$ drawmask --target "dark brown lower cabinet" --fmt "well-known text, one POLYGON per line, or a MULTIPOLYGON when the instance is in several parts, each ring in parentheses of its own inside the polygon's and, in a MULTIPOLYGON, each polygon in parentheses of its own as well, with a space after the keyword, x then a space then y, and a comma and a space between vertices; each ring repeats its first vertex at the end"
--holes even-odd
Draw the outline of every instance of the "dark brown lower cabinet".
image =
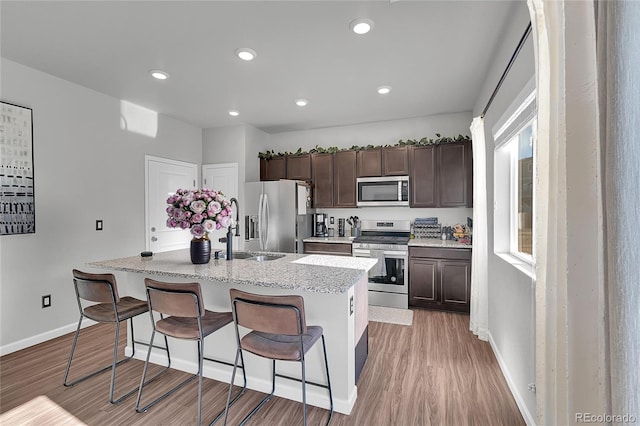
POLYGON ((471 249, 450 249, 419 247, 410 247, 409 254, 409 305, 423 308, 468 313, 470 308, 471 255, 471 249))
POLYGON ((312 242, 304 242, 304 254, 322 254, 344 256, 352 256, 351 244, 347 243, 334 243, 312 242))

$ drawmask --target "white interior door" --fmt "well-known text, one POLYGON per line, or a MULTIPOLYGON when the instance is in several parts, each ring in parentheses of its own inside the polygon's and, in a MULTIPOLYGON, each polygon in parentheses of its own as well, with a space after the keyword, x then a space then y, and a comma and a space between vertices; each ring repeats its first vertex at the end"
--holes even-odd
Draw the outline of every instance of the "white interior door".
POLYGON ((188 247, 192 237, 189 230, 174 229, 166 226, 167 215, 166 210, 167 206, 166 199, 178 189, 195 189, 198 176, 198 166, 195 164, 149 156, 145 156, 145 164, 146 220, 146 249, 155 252, 174 250, 188 247))
MULTIPOLYGON (((233 198, 240 199, 238 187, 238 163, 222 163, 220 164, 210 164, 202 166, 203 186, 213 190, 222 191, 227 199, 233 198)), ((218 239, 226 235, 226 230, 220 230, 212 234, 212 247, 218 249, 226 248, 226 244, 218 242, 218 239)), ((242 247, 242 238, 235 237, 233 243, 234 250, 242 247)), ((244 232, 242 219, 240 225, 240 233, 244 232)), ((234 208, 234 219, 235 217, 235 205, 234 208)))

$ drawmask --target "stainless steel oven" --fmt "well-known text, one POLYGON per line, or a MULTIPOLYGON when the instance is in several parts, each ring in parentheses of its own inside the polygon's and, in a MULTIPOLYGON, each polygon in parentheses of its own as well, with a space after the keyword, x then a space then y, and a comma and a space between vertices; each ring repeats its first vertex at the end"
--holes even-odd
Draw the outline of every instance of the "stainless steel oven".
POLYGON ((352 249, 353 256, 374 258, 379 261, 369 272, 368 285, 370 305, 384 306, 404 309, 408 308, 408 276, 407 272, 408 258, 408 246, 410 225, 410 221, 373 221, 363 220, 361 226, 362 234, 354 239, 352 249))

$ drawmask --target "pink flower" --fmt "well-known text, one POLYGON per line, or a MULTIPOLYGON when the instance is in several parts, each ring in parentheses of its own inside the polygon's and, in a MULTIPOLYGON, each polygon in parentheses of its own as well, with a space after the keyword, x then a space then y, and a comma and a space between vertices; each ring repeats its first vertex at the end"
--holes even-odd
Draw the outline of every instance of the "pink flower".
POLYGON ((210 203, 208 208, 209 216, 214 216, 218 214, 221 210, 221 204, 216 201, 210 203))
POLYGON ((197 201, 193 201, 190 205, 190 207, 193 212, 198 214, 204 212, 207 206, 205 202, 202 200, 195 200, 197 201))
POLYGON ((180 228, 183 229, 187 229, 191 226, 190 225, 188 221, 184 221, 180 222, 180 228))
POLYGON ((202 224, 203 228, 204 226, 205 231, 210 232, 214 231, 216 228, 216 222, 210 219, 206 219, 202 224))
POLYGON ((198 224, 192 226, 190 233, 193 235, 196 237, 202 237, 206 234, 205 229, 202 225, 198 224))
POLYGON ((192 215, 190 219, 190 222, 194 224, 198 224, 202 222, 204 218, 202 214, 197 213, 193 215, 192 215))
POLYGON ((228 227, 230 223, 230 218, 229 216, 225 216, 219 215, 217 218, 217 222, 223 227, 228 227))

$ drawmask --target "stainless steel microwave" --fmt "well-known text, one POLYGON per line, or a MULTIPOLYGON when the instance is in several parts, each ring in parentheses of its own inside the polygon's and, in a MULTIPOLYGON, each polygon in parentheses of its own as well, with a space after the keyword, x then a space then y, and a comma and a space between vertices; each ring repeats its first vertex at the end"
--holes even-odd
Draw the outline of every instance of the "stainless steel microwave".
POLYGON ((357 207, 373 206, 409 206, 409 176, 388 176, 386 177, 375 177, 357 178, 357 207))

